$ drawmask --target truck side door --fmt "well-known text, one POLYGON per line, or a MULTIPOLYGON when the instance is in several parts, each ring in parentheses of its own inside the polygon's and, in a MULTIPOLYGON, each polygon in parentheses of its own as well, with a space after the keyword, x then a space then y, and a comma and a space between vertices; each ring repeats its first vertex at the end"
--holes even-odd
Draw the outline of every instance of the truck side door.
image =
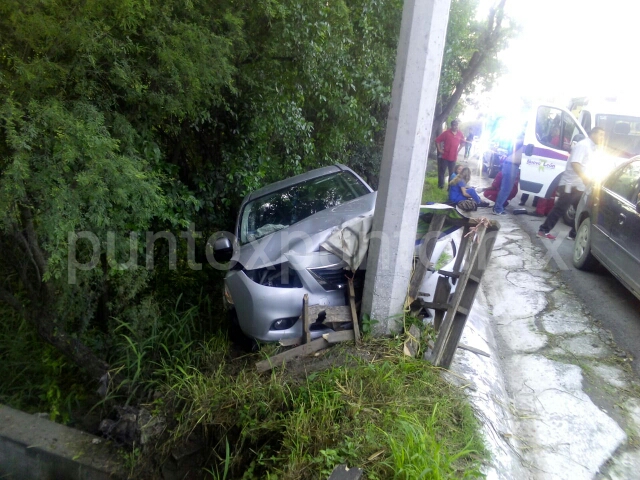
POLYGON ((555 190, 565 169, 571 146, 578 135, 586 135, 584 130, 567 110, 559 107, 542 105, 537 108, 535 122, 530 122, 525 133, 525 147, 521 165, 520 188, 525 192, 541 197, 549 198, 555 190))

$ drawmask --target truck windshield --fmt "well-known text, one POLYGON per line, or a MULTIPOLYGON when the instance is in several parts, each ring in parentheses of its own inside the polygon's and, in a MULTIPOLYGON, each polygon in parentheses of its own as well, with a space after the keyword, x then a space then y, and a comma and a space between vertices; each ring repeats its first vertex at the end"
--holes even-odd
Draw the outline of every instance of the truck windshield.
POLYGON ((240 231, 240 242, 244 244, 253 241, 294 224, 320 211, 337 206, 371 192, 350 172, 340 172, 305 181, 260 197, 246 204, 241 214, 240 231))
POLYGON ((606 134, 605 146, 609 153, 617 157, 630 158, 636 155, 640 154, 640 117, 625 116, 606 114, 598 114, 596 117, 596 125, 604 129, 606 134))

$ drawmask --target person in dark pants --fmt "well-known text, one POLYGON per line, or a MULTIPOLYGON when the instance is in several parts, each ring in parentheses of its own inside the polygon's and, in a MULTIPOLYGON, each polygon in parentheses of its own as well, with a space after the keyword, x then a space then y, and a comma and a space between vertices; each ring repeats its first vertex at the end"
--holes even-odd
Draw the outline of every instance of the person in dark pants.
POLYGON ((498 215, 505 215, 507 214, 504 208, 505 203, 509 197, 512 191, 518 175, 522 157, 524 134, 520 134, 516 140, 509 154, 503 163, 501 172, 502 176, 500 187, 493 210, 493 214, 498 215))
MULTIPOLYGON (((557 238, 550 233, 559 219, 563 217, 570 205, 577 206, 583 193, 590 181, 586 173, 586 167, 591 159, 598 146, 603 145, 605 136, 604 129, 597 127, 591 130, 589 137, 579 142, 573 147, 564 172, 558 186, 559 196, 553 208, 539 229, 538 236, 544 238, 553 239, 557 238)), ((575 239, 576 232, 573 225, 567 238, 571 239, 575 239)))
POLYGON ((473 142, 474 136, 472 130, 470 129, 467 138, 466 136, 464 159, 468 159, 470 154, 470 152, 473 142))
POLYGON ((438 153, 438 188, 444 188, 445 172, 448 168, 448 173, 447 178, 451 176, 454 172, 454 166, 463 143, 465 141, 464 136, 458 129, 458 120, 453 120, 450 125, 450 128, 444 132, 435 139, 436 146, 438 153))

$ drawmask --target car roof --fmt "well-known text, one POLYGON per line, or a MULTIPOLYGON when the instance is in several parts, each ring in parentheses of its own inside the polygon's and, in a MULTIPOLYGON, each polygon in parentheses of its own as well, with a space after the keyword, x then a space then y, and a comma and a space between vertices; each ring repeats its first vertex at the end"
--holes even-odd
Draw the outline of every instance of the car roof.
POLYGON ((348 171, 353 173, 351 169, 341 164, 336 164, 334 165, 320 168, 273 183, 252 192, 244 198, 243 203, 246 203, 254 199, 308 180, 343 171, 348 171))

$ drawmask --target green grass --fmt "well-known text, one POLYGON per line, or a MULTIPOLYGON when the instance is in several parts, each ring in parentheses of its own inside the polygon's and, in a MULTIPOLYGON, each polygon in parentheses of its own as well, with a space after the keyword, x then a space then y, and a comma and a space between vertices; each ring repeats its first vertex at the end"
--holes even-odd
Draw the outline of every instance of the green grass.
POLYGON ((462 393, 442 379, 439 371, 424 362, 402 356, 402 340, 369 340, 366 346, 367 357, 347 346, 335 347, 324 356, 331 359, 325 370, 306 374, 298 367, 292 372, 280 369, 264 375, 256 374, 254 364, 260 354, 232 361, 224 352, 224 339, 218 338, 200 346, 199 358, 211 359, 197 366, 181 363, 178 359, 163 364, 159 370, 161 398, 156 404, 156 411, 175 420, 170 427, 171 434, 157 447, 162 456, 195 432, 214 452, 206 471, 219 478, 236 479, 308 479, 327 478, 335 466, 341 463, 365 468, 367 479, 438 479, 480 476, 478 466, 486 454, 478 432, 478 424, 462 393))
POLYGON ((437 176, 428 175, 425 179, 422 196, 422 204, 429 202, 443 203, 447 201, 448 197, 448 193, 446 189, 442 189, 438 188, 437 183, 437 176))
POLYGON ((31 413, 46 412, 51 420, 67 424, 71 421, 71 412, 84 402, 92 393, 90 388, 78 379, 82 378, 80 370, 55 349, 40 340, 34 328, 5 304, 0 303, 0 362, 5 375, 0 375, 0 403, 31 413))
MULTIPOLYGON (((443 380, 439 370, 422 361, 402 356, 402 339, 367 339, 361 350, 346 344, 333 347, 319 357, 302 359, 268 374, 257 374, 254 363, 277 350, 272 344, 255 354, 239 355, 222 330, 205 335, 198 326, 203 316, 215 314, 207 302, 193 307, 177 305, 142 332, 121 321, 113 340, 111 364, 126 380, 126 388, 111 393, 99 403, 96 412, 108 413, 113 405, 143 405, 150 413, 167 418, 164 434, 143 448, 135 443, 123 456, 131 478, 158 478, 160 461, 188 441, 203 445, 201 472, 220 479, 261 479, 298 480, 327 478, 335 466, 341 463, 364 468, 367 479, 449 479, 480 476, 478 468, 487 455, 478 432, 478 424, 461 390, 443 380)), ((83 392, 75 392, 75 383, 83 379, 78 370, 41 343, 22 321, 6 314, 0 333, 0 359, 15 373, 0 383, 0 399, 22 409, 29 404, 29 410, 49 411, 61 418, 72 410, 72 403, 82 400, 83 392), (42 352, 36 358, 27 352, 42 352)))

